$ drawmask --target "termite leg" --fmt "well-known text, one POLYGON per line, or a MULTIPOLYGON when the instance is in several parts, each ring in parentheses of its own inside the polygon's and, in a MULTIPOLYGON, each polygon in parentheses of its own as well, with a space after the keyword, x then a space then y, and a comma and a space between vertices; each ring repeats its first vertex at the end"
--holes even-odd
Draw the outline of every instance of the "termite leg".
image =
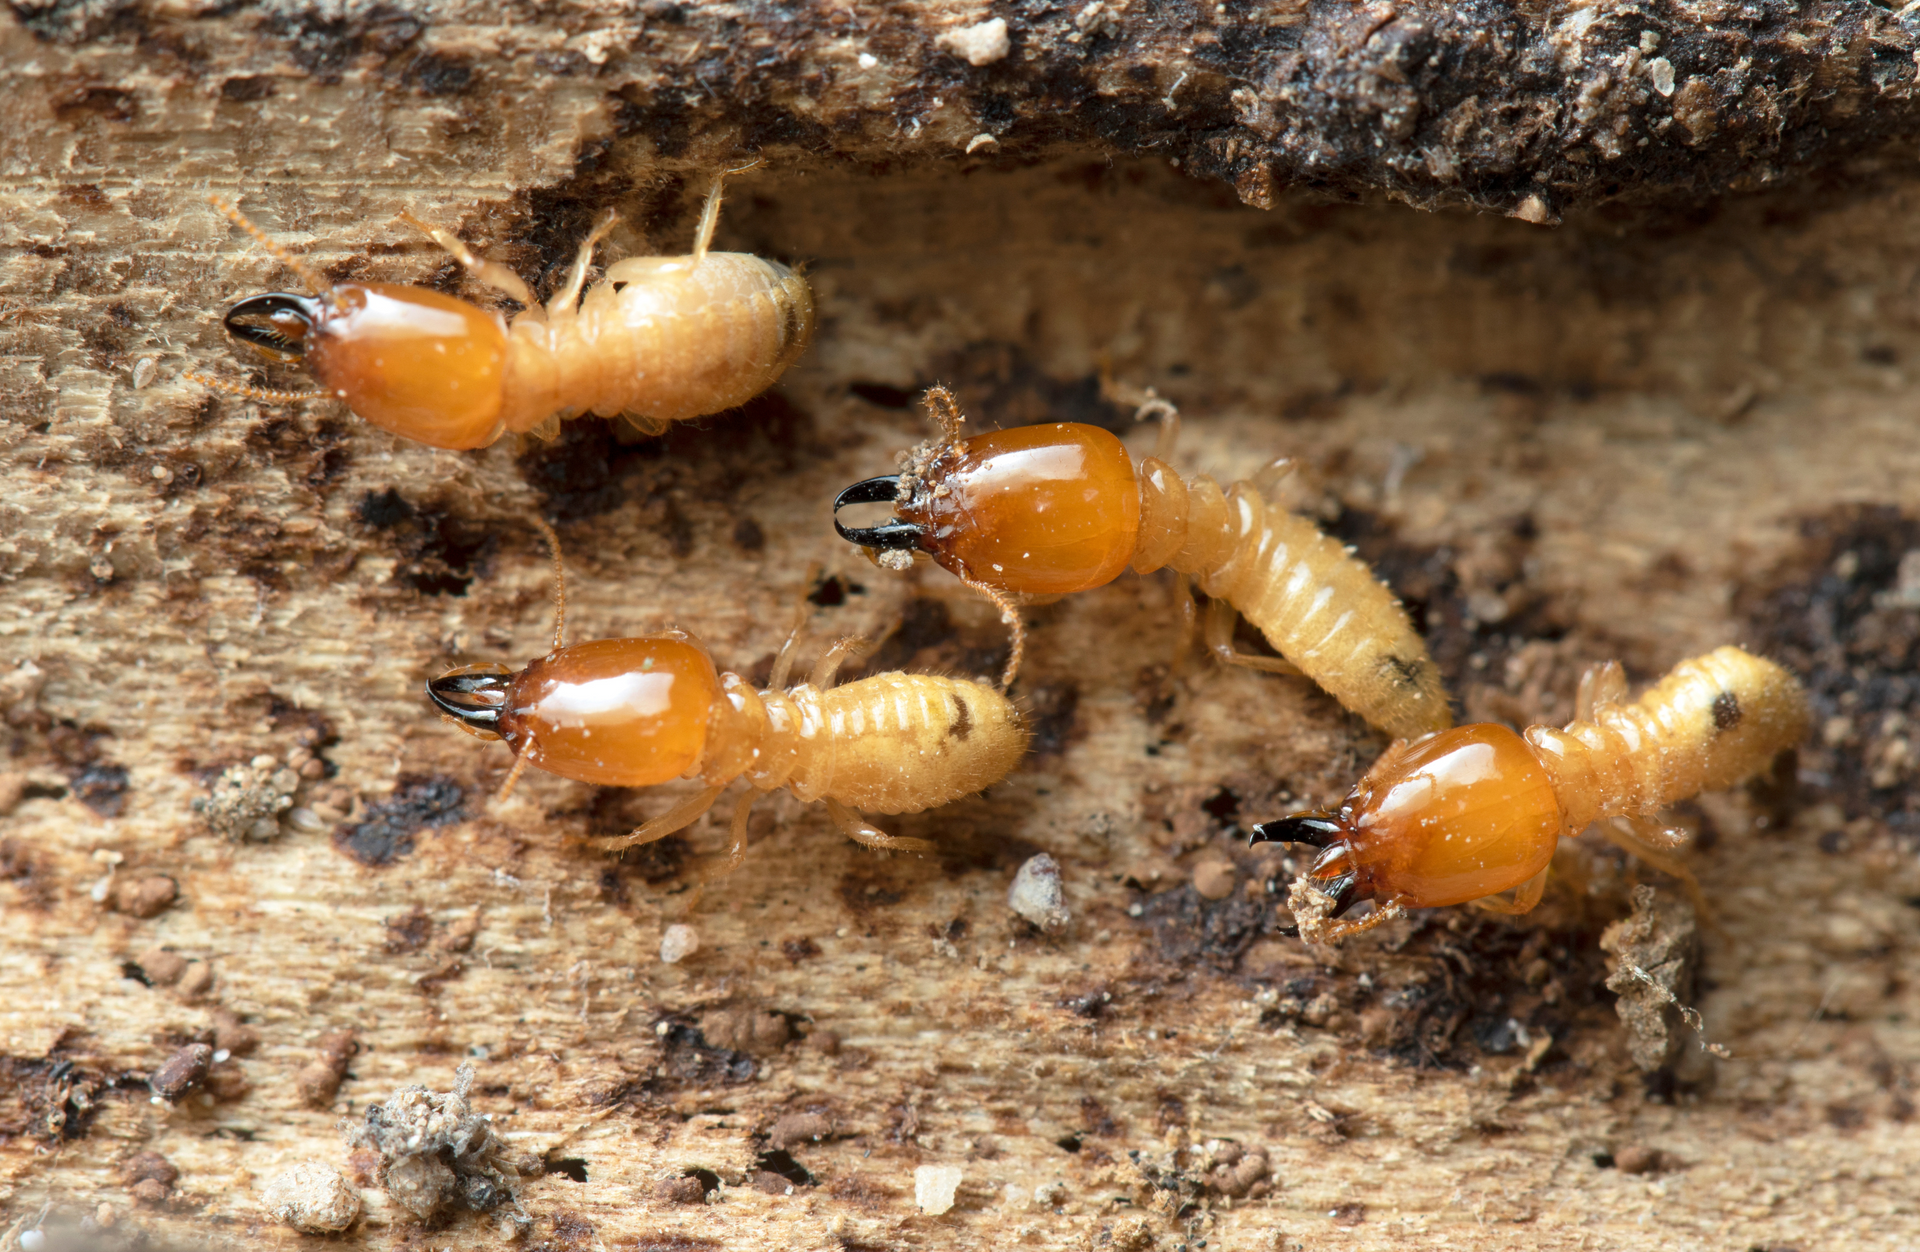
POLYGON ((739 867, 745 856, 748 843, 748 819, 752 808, 760 793, 750 787, 736 805, 730 825, 730 841, 726 859, 721 867, 708 876, 709 881, 730 875, 739 867))
POLYGON ((1625 701, 1628 691, 1624 670, 1617 660, 1611 660, 1603 664, 1589 666, 1583 673, 1577 688, 1574 720, 1591 721, 1602 708, 1625 701))
POLYGON ((1514 890, 1511 900, 1498 896, 1483 897, 1472 902, 1477 907, 1488 912, 1503 914, 1518 915, 1530 912, 1538 905, 1543 896, 1548 870, 1545 868, 1514 890))
POLYGON ((724 176, 716 177, 706 199, 692 252, 694 262, 697 266, 705 257, 717 228, 718 217, 723 200, 724 176))
POLYGON ((548 317, 574 313, 591 265, 594 250, 598 243, 609 234, 619 219, 617 212, 609 208, 602 215, 589 234, 580 244, 575 261, 563 286, 547 304, 548 317))
POLYGON ((868 823, 856 813, 832 798, 825 798, 823 802, 834 822, 847 837, 867 847, 882 850, 923 853, 930 853, 935 849, 931 841, 889 835, 868 823))
POLYGON ((691 256, 696 265, 704 259, 715 233, 722 203, 725 179, 729 176, 753 170, 765 163, 762 159, 756 159, 748 164, 728 170, 716 177, 706 200, 691 256))
POLYGON ((659 816, 649 820, 627 835, 609 838, 587 840, 594 846, 604 850, 615 850, 655 841, 689 826, 712 808, 725 786, 715 786, 693 795, 659 816))
POLYGON ((821 691, 829 690, 836 681, 838 672, 844 662, 850 657, 859 658, 872 649, 873 645, 866 639, 859 637, 847 637, 837 641, 818 659, 808 679, 809 685, 821 691))
POLYGON ((1264 496, 1271 496, 1297 469, 1298 463, 1293 457, 1281 456, 1270 462, 1254 475, 1252 481, 1256 489, 1264 496))
POLYGON ((1282 658, 1266 657, 1238 651, 1234 646, 1233 634, 1238 612, 1226 600, 1214 599, 1209 602, 1205 627, 1205 635, 1208 649, 1224 664, 1249 668, 1261 672, 1297 676, 1302 672, 1298 667, 1282 658))
POLYGON ((776 689, 786 688, 801 638, 810 616, 808 598, 821 569, 818 561, 808 565, 795 601, 795 610, 791 628, 776 656, 769 680, 769 687, 776 689))
POLYGON ((1191 652, 1197 628, 1197 611, 1187 573, 1177 573, 1174 580, 1174 607, 1179 620, 1179 627, 1172 664, 1170 669, 1173 674, 1180 674, 1185 667, 1186 659, 1191 652))
POLYGON ((1146 398, 1135 411, 1135 422, 1141 422, 1157 419, 1161 422, 1161 428, 1154 456, 1163 461, 1169 461, 1173 456, 1181 430, 1181 417, 1176 406, 1162 398, 1150 388, 1144 391, 1146 398))
POLYGON ((1689 837, 1683 830, 1668 828, 1649 817, 1634 816, 1600 821, 1596 825, 1603 837, 1626 852, 1678 880, 1701 917, 1706 919, 1709 911, 1702 889, 1690 869, 1668 853, 1686 846, 1689 837))
POLYGON ((478 257, 465 243, 449 232, 432 227, 409 211, 401 211, 401 219, 428 236, 442 249, 450 254, 478 280, 530 309, 538 307, 530 290, 516 273, 503 264, 478 257))
POLYGON ((747 823, 752 806, 760 795, 751 786, 736 804, 730 825, 728 852, 720 867, 710 869, 701 875, 689 895, 684 907, 685 914, 691 915, 697 910, 708 886, 732 874, 744 860, 747 847, 747 823))

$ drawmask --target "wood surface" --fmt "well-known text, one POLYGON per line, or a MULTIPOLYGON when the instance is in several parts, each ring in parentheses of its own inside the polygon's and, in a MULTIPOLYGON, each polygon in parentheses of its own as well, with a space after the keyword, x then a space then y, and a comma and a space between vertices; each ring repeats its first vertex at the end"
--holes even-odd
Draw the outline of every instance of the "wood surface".
POLYGON ((0 24, 0 882, 0 1232, 15 1247, 293 1248, 314 1242, 270 1217, 263 1192, 289 1166, 317 1160, 347 1175, 366 1211, 335 1244, 358 1249, 528 1248, 1891 1249, 1920 1246, 1915 725, 1920 628, 1920 184, 1911 161, 1912 19, 1870 6, 1145 6, 345 5, 13 4, 0 24), (1230 478, 1296 457, 1281 497, 1353 542, 1415 607, 1467 717, 1563 721, 1583 665, 1618 656, 1638 683, 1724 641, 1769 651, 1808 677, 1820 722, 1792 788, 1754 787, 1682 807, 1708 900, 1688 993, 1705 1029, 1649 1046, 1645 996, 1623 1026, 1601 937, 1649 883, 1666 917, 1676 888, 1588 839, 1566 842, 1544 906, 1524 919, 1435 910, 1332 953, 1281 936, 1288 864, 1237 826, 1339 796, 1384 744, 1306 685, 1182 657, 1173 583, 1136 577, 1038 609, 1021 696, 1038 750, 987 796, 882 825, 941 844, 937 858, 876 856, 785 795, 761 802, 745 868, 695 899, 719 828, 615 858, 582 844, 661 810, 681 787, 634 796, 531 774, 505 806, 487 804, 509 760, 434 718, 421 684, 453 662, 534 657, 548 646, 549 573, 530 513, 553 517, 567 545, 572 639, 690 629, 729 667, 764 680, 797 596, 812 588, 811 639, 887 635, 871 666, 990 673, 1005 645, 993 613, 935 568, 889 575, 833 537, 830 498, 925 435, 917 389, 950 382, 978 428, 1055 418, 1103 422, 1152 447, 1098 391, 1102 371, 1182 406, 1181 466, 1230 478), (466 455, 404 445, 329 404, 282 409, 207 395, 183 370, 247 377, 218 320, 229 300, 292 282, 202 200, 216 190, 327 272, 476 292, 398 214, 444 224, 546 288, 600 208, 625 215, 604 257, 684 248, 710 175, 759 157, 730 193, 720 245, 806 263, 823 311, 816 343, 772 396, 652 441, 625 442, 603 421, 466 455), (534 1162, 503 1204, 419 1222, 382 1191, 377 1151, 343 1133, 410 1084, 447 1094, 465 1064, 504 1161, 534 1162), (1061 864, 1072 923, 1045 933, 1006 908, 1017 866, 1044 850, 1061 864), (937 41, 996 15, 1009 20, 1009 55, 975 68, 937 41), (918 1210, 916 1169, 961 1170, 951 1211, 918 1210), (668 925, 693 925, 701 947, 678 965, 658 958, 668 925), (1501 126, 1448 128, 1470 86, 1501 126), (1646 64, 1664 47, 1678 82, 1662 96, 1646 64), (181 1053, 218 1048, 203 1081, 181 1053))

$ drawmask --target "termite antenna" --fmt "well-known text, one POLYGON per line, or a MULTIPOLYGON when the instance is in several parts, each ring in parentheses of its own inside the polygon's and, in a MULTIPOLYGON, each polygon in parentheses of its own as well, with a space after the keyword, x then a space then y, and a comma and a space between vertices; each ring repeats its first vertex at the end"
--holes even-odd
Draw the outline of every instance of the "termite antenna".
POLYGON ((930 415, 940 427, 948 444, 959 442, 961 428, 965 420, 952 391, 943 385, 935 385, 927 390, 923 397, 923 401, 930 415))
POLYGON ((523 754, 517 754, 508 775, 493 797, 491 802, 497 805, 503 803, 511 796, 528 764, 528 757, 523 754))
POLYGON ((221 379, 193 371, 186 371, 181 376, 183 380, 201 385, 209 389, 241 397, 269 403, 293 403, 328 398, 329 393, 323 390, 316 390, 295 392, 258 388, 221 379))
POLYGON ((207 197, 208 202, 251 236, 257 244, 297 275, 313 295, 323 294, 331 287, 319 274, 298 257, 277 244, 243 214, 236 205, 211 192, 207 197))
POLYGON ((1159 419, 1162 427, 1155 455, 1164 461, 1171 458, 1180 432, 1181 420, 1178 408, 1151 387, 1142 387, 1116 379, 1111 375, 1110 361, 1103 355, 1099 363, 1099 391, 1103 399, 1116 405, 1133 407, 1135 423, 1159 419))
POLYGON ((963 578, 962 583, 1000 609, 1001 620, 1009 629, 1011 637, 1010 653, 999 684, 1002 694, 1009 690, 1022 665, 1026 643, 1024 622, 1017 603, 1011 595, 1004 590, 963 578))
POLYGON ((547 520, 536 513, 531 515, 529 520, 541 533, 549 545, 553 562, 555 615, 553 635, 553 650, 557 652, 564 646, 565 600, 565 577, 561 542, 556 530, 547 520))

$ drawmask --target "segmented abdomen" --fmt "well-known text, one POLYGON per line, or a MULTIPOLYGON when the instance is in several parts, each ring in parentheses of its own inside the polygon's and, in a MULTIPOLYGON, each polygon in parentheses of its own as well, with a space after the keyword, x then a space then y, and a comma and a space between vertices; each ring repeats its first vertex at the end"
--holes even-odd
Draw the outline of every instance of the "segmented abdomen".
POLYGON ((817 695, 824 746, 816 751, 804 776, 797 770, 791 788, 803 801, 825 795, 864 812, 893 814, 922 811, 979 791, 1005 777, 1024 753, 1028 735, 1015 708, 997 689, 970 680, 894 672, 854 681, 817 695))
POLYGON ((1451 726, 1453 717, 1438 671, 1401 604, 1363 562, 1305 518, 1268 505, 1253 486, 1237 483, 1225 497, 1212 479, 1203 475, 1179 487, 1163 464, 1151 459, 1142 466, 1143 510, 1141 549, 1159 555, 1172 568, 1195 575, 1201 589, 1238 609, 1281 655, 1345 706, 1396 737, 1410 738, 1451 726), (1178 536, 1173 525, 1175 513, 1184 513, 1178 536))
POLYGON ((1605 816, 1651 814, 1684 797, 1728 787, 1760 771, 1805 735, 1810 715, 1803 691, 1795 677, 1776 664, 1730 645, 1682 663, 1633 704, 1603 706, 1590 721, 1570 723, 1563 731, 1536 725, 1525 736, 1552 776, 1572 833, 1605 816))

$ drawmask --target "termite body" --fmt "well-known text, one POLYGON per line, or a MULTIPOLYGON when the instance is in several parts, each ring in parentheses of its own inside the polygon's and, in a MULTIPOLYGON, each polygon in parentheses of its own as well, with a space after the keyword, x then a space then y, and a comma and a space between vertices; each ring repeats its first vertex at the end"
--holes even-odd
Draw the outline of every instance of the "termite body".
POLYGON ((1025 752, 1028 733, 1016 709, 997 689, 968 679, 893 671, 834 686, 836 672, 861 641, 841 640, 825 652, 805 684, 785 686, 801 628, 798 622, 776 659, 769 689, 757 691, 738 674, 720 672, 700 642, 682 632, 563 645, 557 620, 554 650, 518 671, 497 663, 462 666, 428 682, 427 694, 448 719, 479 737, 505 741, 517 756, 502 798, 528 766, 598 786, 648 787, 680 778, 698 779, 703 790, 628 835, 599 843, 614 849, 657 840, 694 822, 739 778, 749 783, 733 814, 728 870, 745 854, 748 812, 757 796, 784 786, 803 801, 821 801, 844 834, 869 847, 918 852, 932 850, 928 841, 888 835, 861 819, 860 811, 893 814, 927 811, 1002 780, 1025 752))
POLYGON ((806 278, 786 265, 748 254, 708 251, 722 198, 718 182, 708 198, 694 249, 689 255, 634 257, 612 263, 591 287, 585 286, 595 247, 619 219, 609 210, 582 243, 566 280, 543 308, 512 269, 477 257, 458 238, 407 217, 482 281, 525 307, 514 317, 424 288, 382 283, 331 283, 271 241, 226 202, 214 204, 301 277, 310 294, 270 293, 242 299, 226 312, 225 327, 235 339, 275 361, 303 363, 321 387, 318 391, 277 393, 191 374, 190 378, 220 390, 270 401, 335 398, 379 428, 430 446, 457 450, 487 446, 509 430, 551 437, 562 418, 582 414, 622 416, 645 433, 658 433, 669 423, 736 407, 771 385, 806 347, 813 324, 813 299, 806 278))
POLYGON ((1574 721, 1561 730, 1536 724, 1522 734, 1495 724, 1471 724, 1390 746, 1337 809, 1305 811, 1254 827, 1250 842, 1300 842, 1323 850, 1292 893, 1303 936, 1324 943, 1374 927, 1411 909, 1474 902, 1497 912, 1526 913, 1538 904, 1558 839, 1594 825, 1619 846, 1697 889, 1688 870, 1668 854, 1686 843, 1685 832, 1665 829, 1654 815, 1677 800, 1733 785, 1761 771, 1804 736, 1810 715, 1799 681, 1778 665, 1729 645, 1680 664, 1636 702, 1626 703, 1625 675, 1616 661, 1590 669, 1581 682, 1574 721), (1368 898, 1377 904, 1370 916, 1346 923, 1333 920, 1368 898), (1492 898, 1511 889, 1511 901, 1492 898))
POLYGON ((1366 564, 1309 520, 1269 503, 1256 485, 1241 482, 1224 492, 1209 475, 1184 480, 1159 456, 1135 464, 1120 440, 1100 427, 1052 422, 958 439, 958 413, 950 392, 935 387, 927 398, 946 435, 914 451, 903 474, 870 479, 842 491, 834 506, 893 501, 897 520, 866 530, 835 524, 843 537, 891 556, 917 549, 983 592, 1005 596, 1053 596, 1099 587, 1129 566, 1144 574, 1164 567, 1193 578, 1214 603, 1206 628, 1210 647, 1225 662, 1310 677, 1349 709, 1397 737, 1415 735, 1451 726, 1451 710, 1439 673, 1404 609, 1366 564), (1283 660, 1240 653, 1232 645, 1233 609, 1259 629, 1283 660))

